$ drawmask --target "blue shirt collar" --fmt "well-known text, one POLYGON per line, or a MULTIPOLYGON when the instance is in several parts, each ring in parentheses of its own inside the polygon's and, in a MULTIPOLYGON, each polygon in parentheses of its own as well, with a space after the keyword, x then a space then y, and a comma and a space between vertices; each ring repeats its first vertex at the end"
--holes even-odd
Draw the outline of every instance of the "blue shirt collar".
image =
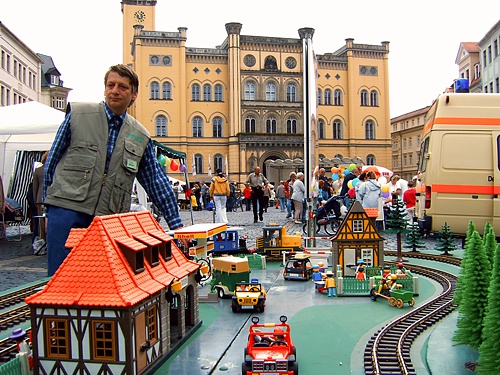
POLYGON ((114 117, 118 117, 120 118, 122 123, 124 122, 127 114, 127 112, 125 112, 121 115, 120 116, 116 116, 113 111, 109 108, 107 104, 104 101, 104 106, 107 119, 109 124, 114 117))

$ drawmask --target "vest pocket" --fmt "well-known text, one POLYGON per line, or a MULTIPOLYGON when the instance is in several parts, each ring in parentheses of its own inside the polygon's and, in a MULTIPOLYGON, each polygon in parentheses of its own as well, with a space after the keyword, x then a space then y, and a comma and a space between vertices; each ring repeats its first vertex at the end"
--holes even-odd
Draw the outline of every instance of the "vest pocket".
POLYGON ((76 201, 84 201, 88 195, 93 176, 96 159, 95 155, 73 155, 68 154, 68 156, 61 171, 48 190, 48 194, 58 197, 76 201))
POLYGON ((137 173, 139 169, 139 164, 143 154, 144 150, 142 147, 140 147, 134 142, 126 138, 124 144, 124 149, 122 165, 128 171, 133 173, 137 173))
POLYGON ((131 204, 131 197, 130 184, 125 181, 121 181, 121 182, 117 179, 110 193, 109 207, 112 213, 116 213, 129 212, 131 204))

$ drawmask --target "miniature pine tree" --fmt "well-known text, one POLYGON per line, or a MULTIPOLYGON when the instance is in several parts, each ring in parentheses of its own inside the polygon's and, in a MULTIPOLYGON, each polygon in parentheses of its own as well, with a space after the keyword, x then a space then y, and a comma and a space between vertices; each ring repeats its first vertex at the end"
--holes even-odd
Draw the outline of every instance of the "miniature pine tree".
POLYGON ((486 222, 483 234, 483 245, 485 249, 486 254, 490 262, 492 268, 493 268, 493 264, 496 247, 496 240, 493 228, 489 222, 486 222))
POLYGON ((397 237, 397 256, 396 261, 399 262, 403 261, 402 254, 402 234, 408 233, 407 225, 408 219, 406 210, 402 201, 401 201, 397 196, 393 198, 392 206, 387 216, 386 223, 386 228, 385 232, 390 233, 396 233, 397 237))
POLYGON ((498 322, 500 318, 500 253, 497 245, 494 253, 493 264, 493 268, 489 290, 488 299, 488 303, 486 313, 484 320, 484 326, 482 334, 483 340, 479 349, 479 365, 476 369, 476 374, 492 374, 496 373, 500 367, 500 356, 497 354, 500 353, 500 332, 498 329, 498 322))
POLYGON ((418 252, 418 249, 425 248, 425 244, 421 241, 422 236, 418 223, 411 223, 409 224, 408 225, 408 232, 406 235, 406 245, 403 247, 409 249, 414 252, 418 252))
POLYGON ((458 305, 460 304, 462 295, 462 281, 464 278, 464 271, 466 267, 467 255, 467 244, 470 238, 475 231, 475 225, 473 221, 469 221, 468 229, 466 234, 464 252, 461 263, 461 269, 460 267, 458 278, 457 276, 456 289, 453 298, 453 302, 458 305))
POLYGON ((479 349, 482 341, 482 335, 483 321, 485 314, 488 298, 488 292, 491 272, 490 265, 483 247, 481 238, 476 231, 470 238, 467 245, 468 258, 466 264, 462 286, 463 290, 459 310, 457 326, 453 340, 461 344, 468 345, 474 349, 479 349))
POLYGON ((438 243, 435 250, 443 251, 443 255, 450 255, 449 252, 455 250, 456 250, 455 238, 453 233, 450 229, 449 225, 445 222, 441 230, 437 239, 438 243))

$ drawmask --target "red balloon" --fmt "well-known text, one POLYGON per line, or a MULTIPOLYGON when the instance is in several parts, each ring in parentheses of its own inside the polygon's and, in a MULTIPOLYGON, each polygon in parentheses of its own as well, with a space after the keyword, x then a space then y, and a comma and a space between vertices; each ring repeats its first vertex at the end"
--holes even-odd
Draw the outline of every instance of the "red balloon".
POLYGON ((170 169, 173 171, 177 171, 179 167, 178 163, 173 159, 172 158, 170 165, 170 169))

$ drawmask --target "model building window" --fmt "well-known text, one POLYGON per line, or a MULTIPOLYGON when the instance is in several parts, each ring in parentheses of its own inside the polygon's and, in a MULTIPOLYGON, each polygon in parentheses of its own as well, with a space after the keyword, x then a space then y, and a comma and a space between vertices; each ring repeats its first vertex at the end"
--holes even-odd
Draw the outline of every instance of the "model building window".
POLYGON ((213 137, 217 138, 221 138, 222 136, 222 118, 218 116, 214 118, 212 122, 213 133, 213 137))
POLYGON ((216 84, 214 88, 214 100, 220 102, 224 101, 223 100, 223 88, 221 84, 216 84))
POLYGON ((194 101, 200 101, 200 85, 198 84, 194 84, 193 83, 191 92, 192 90, 191 96, 192 94, 191 100, 194 101))
POLYGON ((148 339, 150 343, 152 343, 156 342, 158 338, 157 323, 157 306, 155 305, 150 307, 147 311, 147 319, 148 339))
POLYGON ((115 361, 117 357, 116 356, 116 342, 115 323, 107 321, 92 321, 92 336, 93 340, 92 347, 92 360, 104 360, 115 361))
POLYGON ((69 345, 68 328, 68 324, 67 320, 63 319, 51 319, 47 318, 46 323, 46 331, 47 333, 46 338, 47 356, 51 358, 69 358, 69 345))
POLYGON ((287 85, 286 94, 286 98, 287 102, 295 102, 296 100, 296 86, 293 84, 289 84, 287 85))
POLYGON ((255 86, 254 82, 247 82, 245 85, 245 100, 255 101, 255 86))
POLYGON ((360 105, 363 106, 368 106, 368 92, 367 90, 363 90, 361 91, 360 100, 360 105))
POLYGON ((203 100, 206 101, 211 101, 212 99, 212 88, 210 84, 205 84, 203 87, 203 100))
POLYGON ((150 83, 150 99, 160 99, 159 92, 159 83, 154 81, 150 83))
POLYGON ((172 98, 172 87, 170 82, 164 82, 162 85, 162 91, 163 99, 171 100, 172 98))
POLYGON ((356 233, 362 233, 364 230, 364 221, 362 220, 353 220, 352 222, 353 232, 356 233))

